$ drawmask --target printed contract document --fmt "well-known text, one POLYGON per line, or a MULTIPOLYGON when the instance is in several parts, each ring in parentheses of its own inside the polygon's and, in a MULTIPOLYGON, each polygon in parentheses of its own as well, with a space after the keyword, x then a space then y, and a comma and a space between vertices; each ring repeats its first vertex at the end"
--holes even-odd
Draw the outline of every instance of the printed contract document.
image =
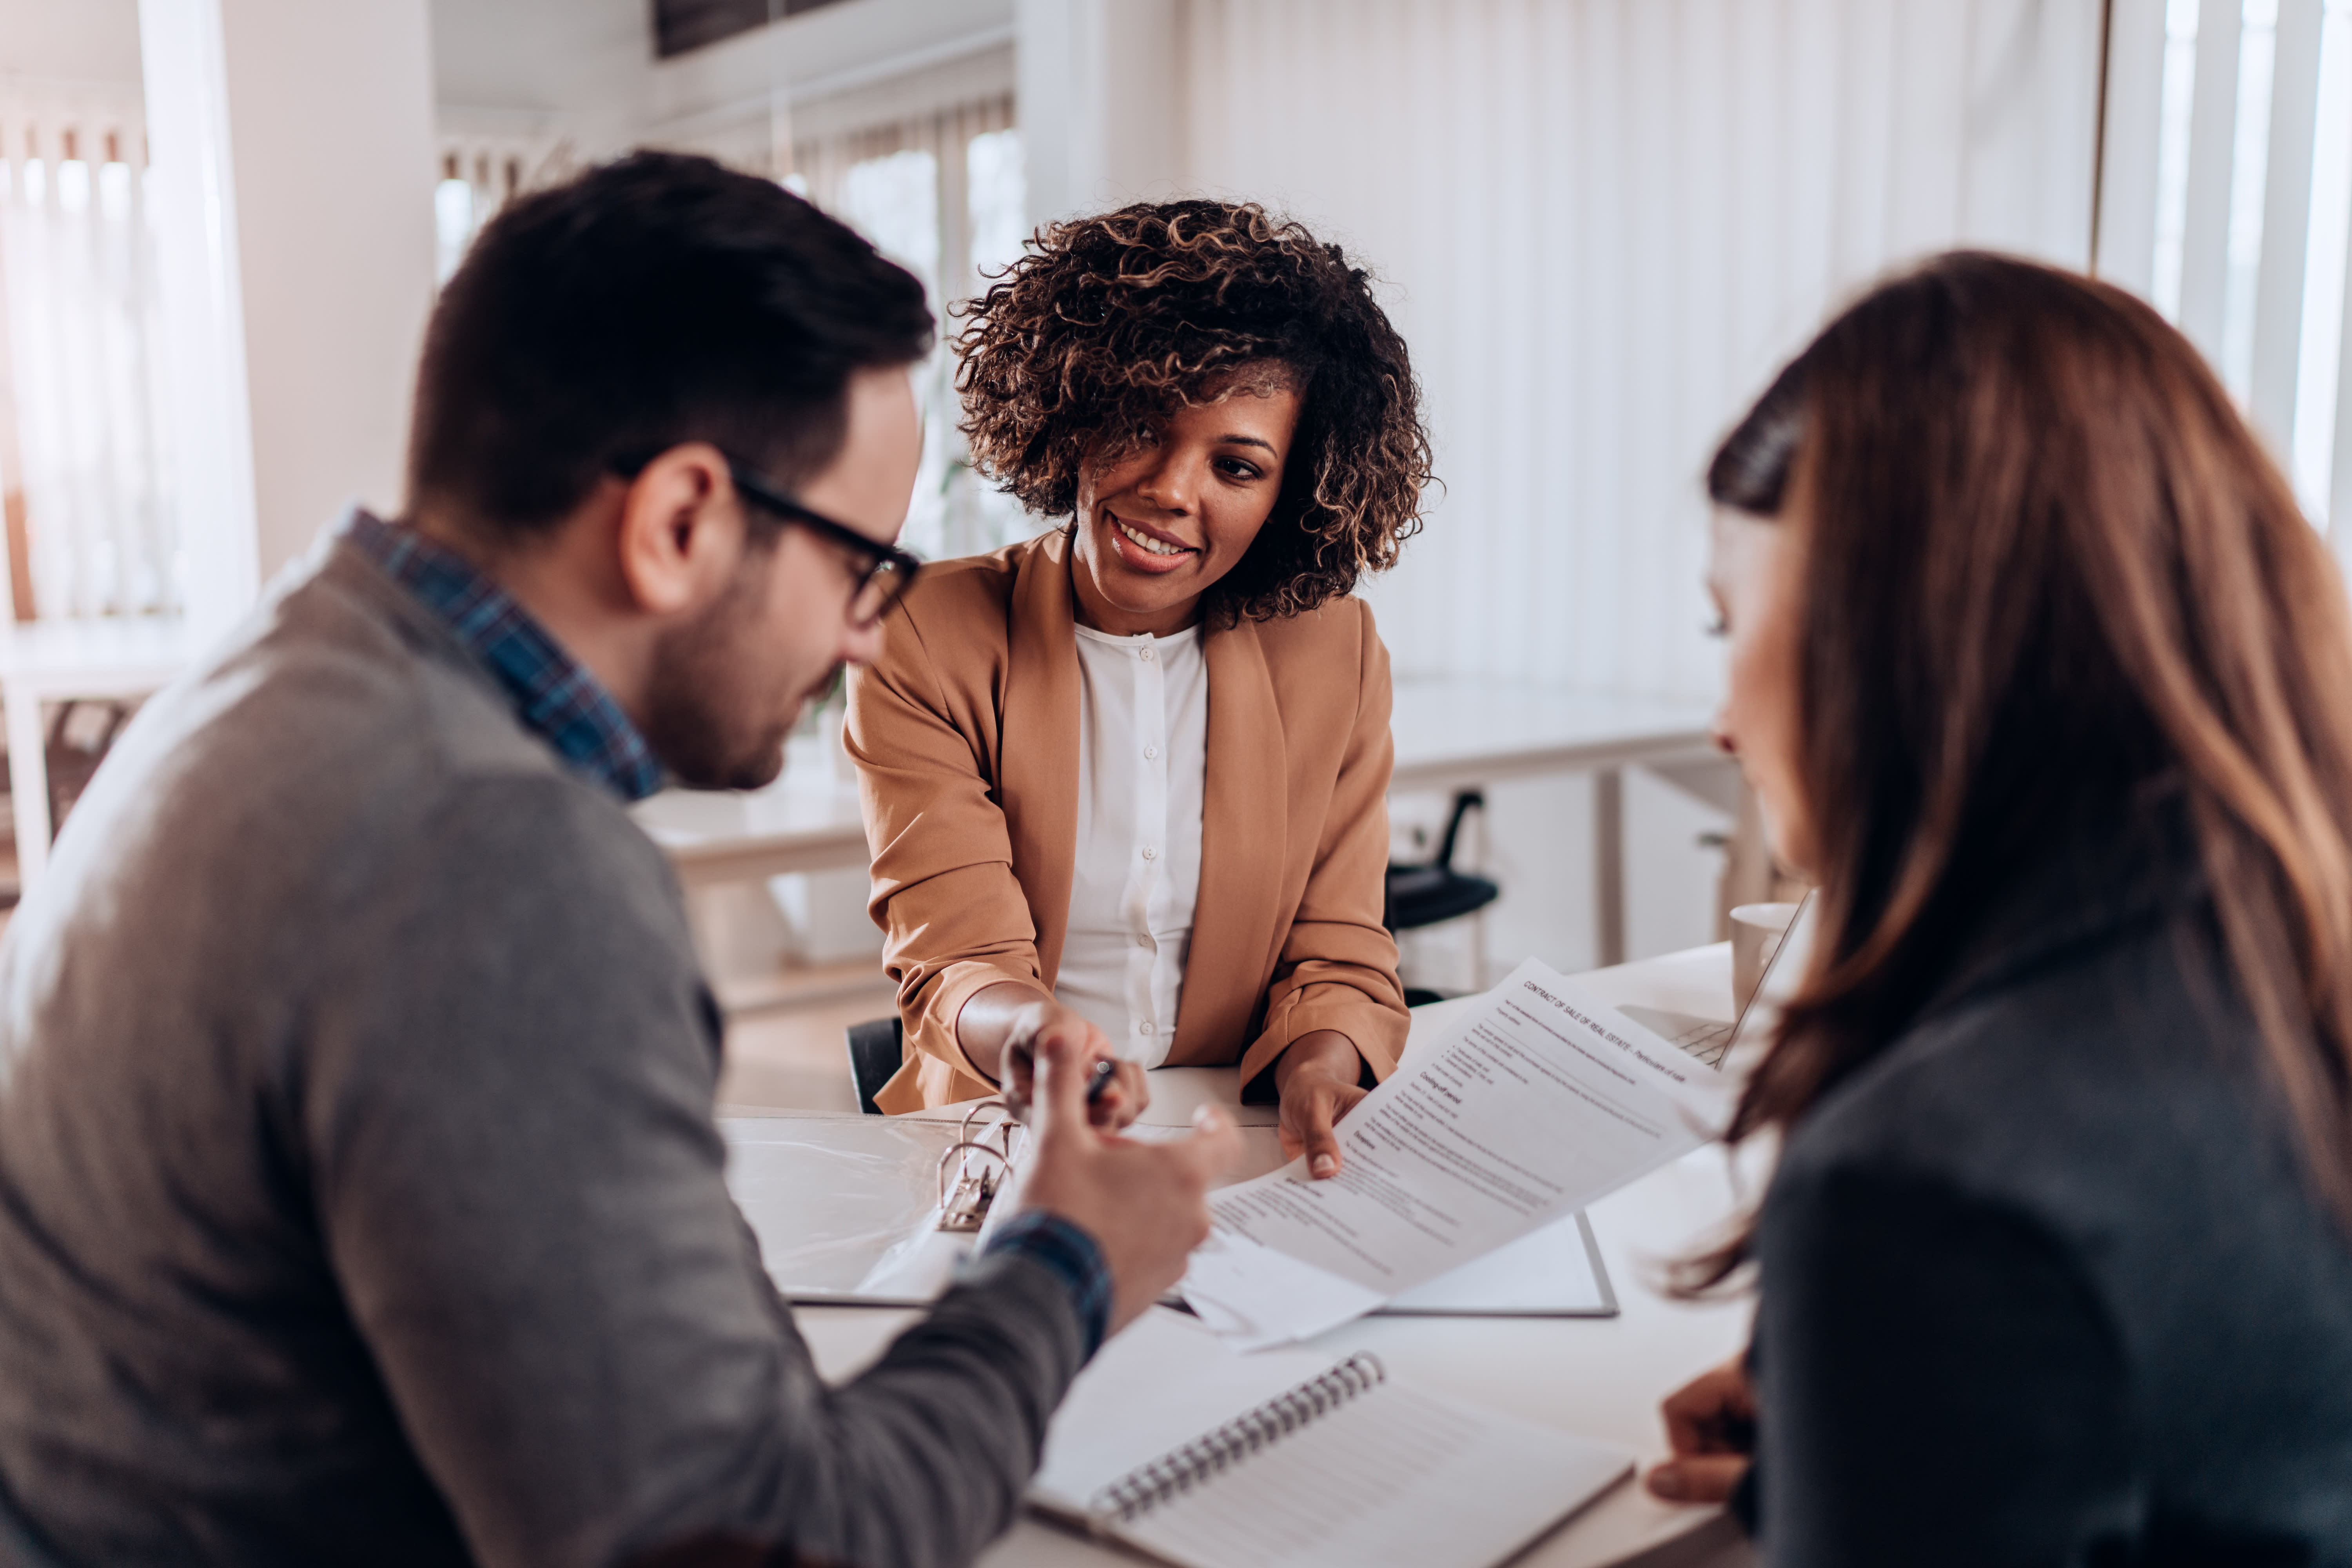
POLYGON ((1527 962, 1426 1052, 1419 1052, 1339 1122, 1344 1169, 1329 1181, 1309 1181, 1303 1162, 1211 1194, 1213 1234, 1192 1257, 1181 1292, 1203 1321, 1243 1348, 1278 1343, 1321 1332, 1571 1213, 1717 1135, 1730 1108, 1731 1084, 1720 1073, 1536 961, 1527 962))

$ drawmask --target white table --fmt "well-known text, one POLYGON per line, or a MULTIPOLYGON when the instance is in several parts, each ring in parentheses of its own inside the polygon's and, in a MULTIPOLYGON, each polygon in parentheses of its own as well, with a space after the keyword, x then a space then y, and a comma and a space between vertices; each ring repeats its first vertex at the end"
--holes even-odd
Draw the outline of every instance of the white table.
MULTIPOLYGON (((1695 1305, 1669 1300, 1656 1288, 1658 1265, 1709 1239, 1738 1203, 1723 1152, 1703 1149, 1593 1205, 1588 1214, 1622 1309, 1616 1319, 1366 1318, 1314 1342, 1337 1355, 1369 1348, 1403 1377, 1538 1423, 1622 1444, 1641 1453, 1644 1465, 1667 1451, 1657 1402, 1689 1377, 1737 1353, 1746 1342, 1751 1308, 1746 1300, 1695 1305)), ((1584 1568, 1631 1563, 1660 1552, 1685 1568, 1750 1561, 1737 1529, 1715 1509, 1666 1504, 1629 1482, 1606 1494, 1514 1563, 1528 1568, 1584 1568)), ((1587 974, 1582 980, 1609 999, 1722 1019, 1730 1016, 1728 947, 1719 944, 1587 974)), ((838 1380, 870 1363, 917 1314, 890 1310, 802 1307, 794 1315, 826 1375, 838 1380)), ((1026 1516, 981 1560, 986 1568, 1100 1568, 1134 1560, 1045 1521, 1026 1516)), ((1231 1073, 1182 1069, 1155 1073, 1152 1121, 1176 1121, 1203 1093, 1231 1096, 1231 1073)), ((1443 1026, 1450 1003, 1419 1010, 1415 1034, 1443 1026)))
POLYGON ((1625 766, 1684 763, 1715 754, 1710 731, 1712 710, 1705 703, 1615 695, 1529 683, 1450 678, 1397 682, 1391 727, 1396 748, 1391 790, 1448 792, 1517 778, 1588 771, 1593 777, 1593 889, 1597 955, 1603 965, 1622 963, 1626 953, 1622 770, 1625 766))
MULTIPOLYGON (((1683 762, 1712 754, 1706 705, 1467 679, 1398 682, 1392 727, 1396 749, 1393 790, 1449 791, 1507 779, 1584 771, 1595 775, 1595 898, 1600 956, 1604 963, 1622 962, 1625 949, 1622 768, 1683 762)), ((798 872, 865 867, 869 861, 855 785, 813 767, 790 772, 773 786, 744 795, 667 791, 635 808, 637 819, 670 856, 684 886, 693 888, 798 872)))
POLYGON ((165 617, 110 617, 0 624, 0 710, 4 710, 20 890, 28 894, 45 870, 52 837, 42 703, 73 699, 118 700, 146 696, 160 689, 194 662, 205 641, 181 619, 165 617))
POLYGON ((856 784, 813 769, 788 773, 769 787, 750 793, 664 791, 632 808, 636 820, 670 858, 683 888, 695 889, 792 873, 867 867, 869 857, 856 784))

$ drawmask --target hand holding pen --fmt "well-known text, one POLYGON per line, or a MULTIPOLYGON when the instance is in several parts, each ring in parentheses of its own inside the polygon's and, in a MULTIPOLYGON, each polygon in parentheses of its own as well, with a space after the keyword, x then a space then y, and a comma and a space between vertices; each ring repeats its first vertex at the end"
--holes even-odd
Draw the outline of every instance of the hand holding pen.
POLYGON ((1085 1063, 1085 1102, 1090 1125, 1114 1131, 1132 1124, 1149 1102, 1149 1090, 1141 1067, 1115 1058, 1101 1030, 1073 1009, 1043 999, 1022 1011, 1004 1045, 1003 1090, 1007 1102, 1018 1112, 1024 1111, 1032 1100, 1035 1059, 1044 1042, 1055 1039, 1067 1047, 1075 1060, 1085 1063))

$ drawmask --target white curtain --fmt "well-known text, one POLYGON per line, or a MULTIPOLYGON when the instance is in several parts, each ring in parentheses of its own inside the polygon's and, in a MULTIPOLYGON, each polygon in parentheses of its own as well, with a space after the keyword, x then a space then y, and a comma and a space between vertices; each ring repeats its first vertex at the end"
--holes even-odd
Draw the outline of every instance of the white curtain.
POLYGON ((1423 380, 1445 490, 1427 531, 1370 594, 1402 674, 1487 676, 1704 699, 1717 689, 1719 650, 1705 640, 1703 467, 1717 437, 1842 299, 1893 265, 1958 243, 1996 247, 2082 266, 2088 260, 2100 68, 2101 0, 1188 0, 1181 17, 1188 184, 1216 194, 1261 199, 1300 218, 1373 269, 1423 380))
POLYGON ((961 325, 951 310, 985 287, 984 277, 1018 255, 1022 200, 1019 142, 1011 95, 998 94, 898 121, 795 142, 793 182, 814 201, 849 223, 920 279, 940 326, 939 343, 916 375, 925 429, 925 451, 904 536, 908 547, 930 559, 988 551, 1034 530, 1016 507, 975 479, 960 433, 950 340, 961 325))
POLYGON ((0 286, 6 299, 7 372, 16 418, 16 472, 0 479, 23 497, 34 603, 42 616, 174 612, 182 607, 184 570, 168 503, 157 348, 162 340, 153 234, 144 192, 146 156, 140 105, 103 90, 0 82, 0 286))
POLYGON ((2352 363, 2347 245, 2352 231, 2352 0, 2115 0, 2098 254, 2101 273, 2144 292, 2206 353, 2293 477, 2307 515, 2331 531, 2339 554, 2352 552, 2352 399, 2340 395, 2344 366, 2352 363))

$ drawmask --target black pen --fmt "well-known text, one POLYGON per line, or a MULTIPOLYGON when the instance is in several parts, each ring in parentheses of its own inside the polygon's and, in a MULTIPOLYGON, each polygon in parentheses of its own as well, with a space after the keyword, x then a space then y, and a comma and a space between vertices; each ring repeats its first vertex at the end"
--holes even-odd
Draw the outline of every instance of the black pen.
MULTIPOLYGON (((1115 1059, 1101 1059, 1090 1069, 1084 1101, 1090 1110, 1097 1106, 1116 1078, 1117 1063, 1115 1059)), ((1029 1118, 1029 1103, 1024 1096, 1015 1112, 1016 1118, 1025 1123, 1029 1118)), ((1016 1047, 1025 1054, 1029 1047, 1016 1047)))

